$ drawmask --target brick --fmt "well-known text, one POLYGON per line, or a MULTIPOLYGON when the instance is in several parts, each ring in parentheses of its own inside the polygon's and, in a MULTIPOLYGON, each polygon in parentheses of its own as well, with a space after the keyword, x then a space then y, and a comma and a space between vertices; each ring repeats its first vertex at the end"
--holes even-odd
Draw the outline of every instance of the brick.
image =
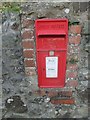
POLYGON ((78 81, 76 80, 69 80, 68 82, 67 80, 66 86, 69 87, 77 87, 78 85, 78 81))
POLYGON ((77 61, 78 63, 79 58, 80 58, 79 54, 69 54, 71 53, 67 54, 67 61, 71 63, 73 62, 74 65, 77 61))
POLYGON ((46 96, 50 97, 57 96, 58 94, 59 93, 55 91, 51 91, 41 90, 37 90, 39 91, 35 91, 34 93, 40 96, 48 95, 46 96))
POLYGON ((22 24, 24 28, 28 28, 34 24, 34 21, 30 19, 24 19, 22 22, 22 24))
POLYGON ((46 95, 46 91, 44 90, 36 90, 38 91, 34 91, 34 95, 35 94, 39 96, 45 96, 46 95))
POLYGON ((71 97, 72 95, 72 91, 62 91, 58 92, 58 96, 59 95, 62 97, 71 97))
POLYGON ((67 96, 69 97, 72 96, 72 91, 57 91, 59 92, 55 91, 49 91, 47 95, 50 97, 61 96, 63 97, 64 95, 64 97, 67 96))
POLYGON ((25 58, 33 58, 34 54, 34 51, 32 50, 27 50, 23 51, 23 54, 25 58))
POLYGON ((56 91, 49 91, 47 95, 50 97, 53 97, 58 95, 58 92, 56 91))
POLYGON ((75 34, 80 34, 81 32, 81 25, 71 25, 69 28, 69 32, 75 34))
POLYGON ((32 39, 33 37, 34 36, 32 31, 24 31, 22 35, 22 39, 32 39))
POLYGON ((36 73, 35 69, 32 69, 28 67, 25 67, 25 72, 26 76, 35 76, 36 74, 36 73))
POLYGON ((28 49, 33 49, 34 47, 34 41, 22 41, 22 44, 23 48, 28 49))
POLYGON ((74 46, 74 49, 75 53, 80 53, 80 46, 74 46))
POLYGON ((80 53, 80 47, 78 46, 73 46, 69 45, 68 48, 68 52, 71 54, 76 53, 80 53))
POLYGON ((69 72, 67 77, 70 78, 76 78, 78 74, 77 72, 69 72))
POLYGON ((79 35, 75 36, 71 36, 69 39, 69 43, 72 44, 78 44, 76 45, 80 44, 81 38, 81 36, 79 35))
POLYGON ((51 103, 54 104, 75 104, 75 100, 70 98, 71 99, 60 99, 56 100, 58 99, 51 100, 51 103))
POLYGON ((34 60, 26 60, 24 61, 25 67, 35 67, 35 65, 34 60))
POLYGON ((67 70, 77 70, 78 69, 78 65, 76 64, 68 64, 67 66, 67 70))
POLYGON ((71 97, 72 95, 72 91, 51 91, 41 90, 37 90, 39 91, 35 91, 34 93, 40 96, 42 96, 46 95, 51 98, 54 97, 58 96, 65 97, 71 97))

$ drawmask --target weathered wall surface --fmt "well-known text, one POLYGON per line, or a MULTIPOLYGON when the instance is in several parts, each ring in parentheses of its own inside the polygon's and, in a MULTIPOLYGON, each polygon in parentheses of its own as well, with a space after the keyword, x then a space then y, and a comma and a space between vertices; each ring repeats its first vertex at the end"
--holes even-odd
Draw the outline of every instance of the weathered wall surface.
POLYGON ((88 24, 89 19, 88 16, 88 3, 68 3, 50 2, 52 3, 44 2, 28 2, 26 3, 21 3, 21 11, 22 11, 20 16, 16 14, 11 14, 8 16, 4 14, 3 17, 3 39, 2 37, 3 43, 3 117, 10 117, 39 118, 57 118, 55 117, 62 118, 84 118, 88 117, 87 95, 88 91, 88 78, 89 80, 88 73, 88 54, 90 53, 89 49, 90 43, 89 39, 88 24), (35 32, 34 23, 36 19, 42 19, 44 18, 68 18, 71 24, 71 26, 69 26, 69 37, 67 63, 66 86, 62 89, 39 89, 37 85, 37 76, 36 59, 35 36, 35 32), (17 107, 17 105, 15 101, 19 102, 21 105, 17 107), (25 68, 25 73, 27 77, 24 77, 24 66, 25 68), (76 26, 75 23, 80 23, 76 26), (62 103, 68 103, 68 105, 64 104, 62 103), (20 35, 20 32, 21 28, 22 30, 20 35))

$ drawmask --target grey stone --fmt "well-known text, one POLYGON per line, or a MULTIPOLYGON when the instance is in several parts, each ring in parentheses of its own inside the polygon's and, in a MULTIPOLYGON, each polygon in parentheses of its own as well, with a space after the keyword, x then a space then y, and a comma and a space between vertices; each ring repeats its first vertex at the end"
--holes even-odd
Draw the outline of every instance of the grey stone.
POLYGON ((16 35, 12 34, 11 33, 11 32, 7 35, 2 36, 2 41, 3 39, 2 43, 2 47, 5 48, 10 48, 10 49, 15 47, 16 44, 17 46, 16 39, 17 39, 16 35), (7 38, 7 36, 8 36, 8 37, 7 38))
POLYGON ((88 107, 80 107, 82 108, 78 109, 78 113, 83 117, 88 117, 88 107))
POLYGON ((79 73, 84 75, 84 76, 88 74, 88 69, 84 68, 83 67, 80 71, 79 69, 79 73))
POLYGON ((68 111, 61 110, 60 113, 62 116, 66 114, 67 112, 68 111))
POLYGON ((10 93, 10 88, 4 88, 2 89, 3 93, 3 94, 7 94, 10 93))
POLYGON ((57 111, 55 111, 55 115, 58 115, 60 113, 57 111))
POLYGON ((74 118, 87 118, 88 116, 88 108, 86 107, 81 107, 77 109, 76 110, 73 116, 71 117, 74 118))
POLYGON ((11 118, 29 118, 29 115, 27 114, 13 113, 10 117, 11 118))
POLYGON ((68 112, 63 116, 61 117, 64 118, 70 118, 70 114, 72 113, 68 112))
POLYGON ((86 50, 89 54, 90 52, 90 43, 88 44, 86 44, 85 48, 85 52, 86 50))
POLYGON ((7 109, 12 110, 17 113, 22 113, 27 112, 27 107, 21 99, 21 97, 19 96, 13 96, 9 98, 6 100, 6 101, 5 105, 7 109))
POLYGON ((43 101, 46 103, 48 103, 50 100, 50 98, 47 98, 43 101))
POLYGON ((85 12, 87 10, 88 4, 87 2, 81 2, 80 5, 80 10, 81 12, 85 12))
POLYGON ((84 86, 88 87, 88 81, 81 81, 81 84, 84 86))
POLYGON ((87 103, 88 101, 88 92, 89 94, 88 89, 83 90, 85 89, 81 90, 78 91, 79 99, 81 99, 82 104, 83 103, 87 103))
POLYGON ((84 34, 89 34, 90 28, 90 20, 86 20, 88 21, 85 21, 83 31, 84 34))
POLYGON ((79 2, 73 2, 73 11, 77 13, 78 13, 79 9, 79 2))

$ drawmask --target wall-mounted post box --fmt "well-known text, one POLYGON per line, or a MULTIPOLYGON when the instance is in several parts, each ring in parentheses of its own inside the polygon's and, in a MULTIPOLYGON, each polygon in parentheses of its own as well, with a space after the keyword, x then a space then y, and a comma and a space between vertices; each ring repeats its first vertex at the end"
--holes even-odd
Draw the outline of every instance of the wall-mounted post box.
POLYGON ((68 20, 66 19, 39 19, 35 21, 36 37, 36 57, 37 65, 38 79, 38 83, 39 87, 47 88, 51 88, 64 87, 65 83, 66 64, 67 49, 68 39, 68 20))

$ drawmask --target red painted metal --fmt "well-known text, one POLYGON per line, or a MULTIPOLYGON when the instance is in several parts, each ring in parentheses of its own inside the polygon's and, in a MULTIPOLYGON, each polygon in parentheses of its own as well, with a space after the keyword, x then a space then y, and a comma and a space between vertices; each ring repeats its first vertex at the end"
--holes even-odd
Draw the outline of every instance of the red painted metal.
POLYGON ((64 87, 65 85, 66 69, 66 60, 67 52, 68 36, 68 20, 66 19, 39 19, 35 21, 36 38, 36 57, 37 65, 38 79, 38 83, 39 87, 46 88, 53 88, 64 87), (58 70, 57 77, 50 77, 50 78, 46 76, 46 57, 57 57, 58 59, 58 64, 57 62, 58 66, 57 68, 58 70), (50 51, 52 51, 55 53, 52 55, 50 55, 50 51))

